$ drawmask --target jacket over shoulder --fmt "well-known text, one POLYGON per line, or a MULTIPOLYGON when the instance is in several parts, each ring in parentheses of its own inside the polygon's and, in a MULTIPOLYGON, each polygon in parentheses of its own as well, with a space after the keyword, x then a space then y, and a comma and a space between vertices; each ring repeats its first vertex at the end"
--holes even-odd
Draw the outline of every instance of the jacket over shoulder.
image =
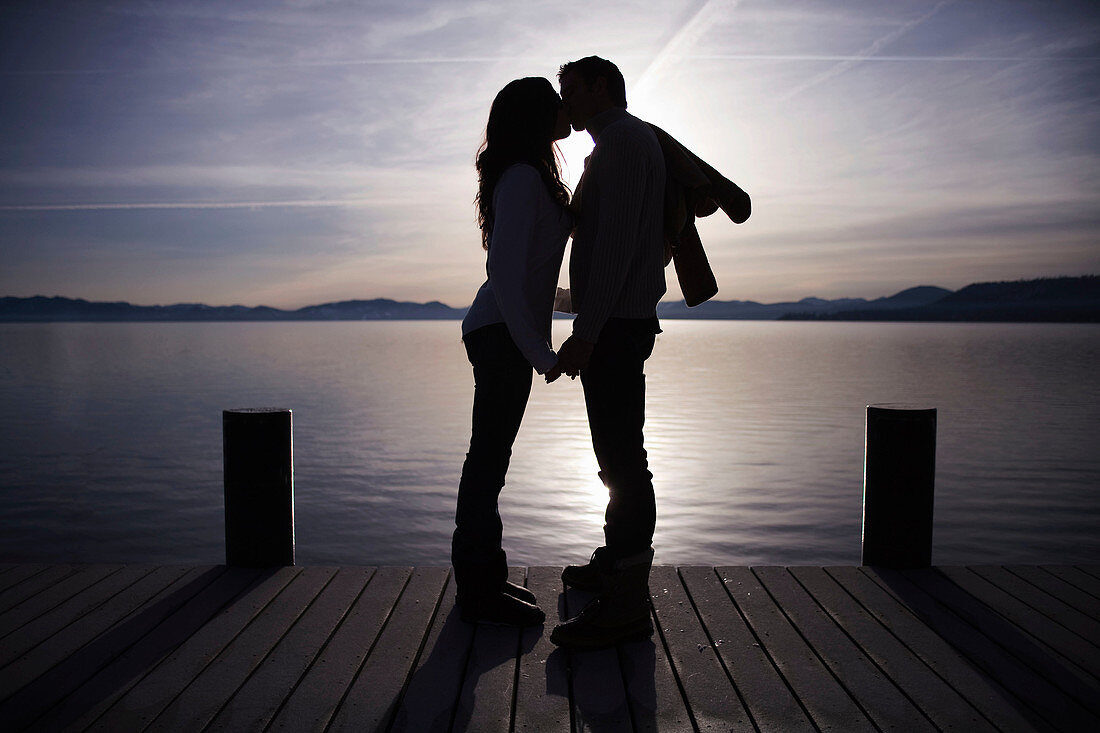
POLYGON ((709 216, 720 208, 734 223, 741 224, 751 215, 751 201, 747 193, 681 144, 661 128, 650 124, 657 138, 664 156, 666 173, 664 211, 664 227, 666 247, 666 264, 672 259, 688 306, 696 306, 717 294, 717 284, 704 252, 695 223, 695 216, 709 216))

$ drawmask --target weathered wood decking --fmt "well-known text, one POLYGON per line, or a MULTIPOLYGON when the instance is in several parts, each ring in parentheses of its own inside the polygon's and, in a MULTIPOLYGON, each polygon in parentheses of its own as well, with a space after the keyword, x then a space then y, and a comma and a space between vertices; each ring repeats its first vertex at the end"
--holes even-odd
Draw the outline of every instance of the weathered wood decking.
MULTIPOLYGON (((651 640, 600 652, 566 653, 550 645, 547 629, 516 630, 466 625, 453 610, 453 586, 447 568, 290 567, 267 571, 202 567, 0 565, 0 726, 5 730, 187 731, 334 730, 589 730, 934 731, 1100 730, 1100 567, 945 567, 905 573, 854 567, 657 567, 650 578, 657 632, 651 640)), ((513 579, 528 584, 553 620, 574 613, 586 598, 577 592, 562 593, 558 568, 513 569, 513 579)))

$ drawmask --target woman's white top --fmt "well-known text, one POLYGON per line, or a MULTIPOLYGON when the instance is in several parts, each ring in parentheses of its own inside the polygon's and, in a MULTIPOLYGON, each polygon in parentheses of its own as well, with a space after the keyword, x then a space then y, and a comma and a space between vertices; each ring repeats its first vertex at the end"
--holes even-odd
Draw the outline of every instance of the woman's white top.
POLYGON ((494 222, 487 262, 487 280, 478 291, 462 323, 463 336, 478 328, 496 323, 505 323, 515 344, 540 375, 548 371, 558 362, 551 343, 551 326, 557 283, 566 241, 572 228, 572 215, 551 198, 537 170, 531 165, 520 163, 511 166, 503 172, 493 191, 494 222))

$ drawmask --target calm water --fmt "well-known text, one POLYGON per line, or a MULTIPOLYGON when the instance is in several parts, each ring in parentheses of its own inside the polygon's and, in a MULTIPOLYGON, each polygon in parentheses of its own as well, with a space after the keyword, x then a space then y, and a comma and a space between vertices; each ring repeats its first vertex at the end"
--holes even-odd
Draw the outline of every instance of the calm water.
MULTIPOLYGON (((456 484, 469 435, 472 379, 454 322, 114 324, 0 324, 0 561, 211 563, 222 562, 221 409, 275 405, 294 410, 297 555, 300 564, 447 564, 456 484)), ((859 560, 865 404, 911 401, 939 407, 934 559, 937 563, 1100 562, 1100 327, 1069 325, 793 323, 666 321, 649 365, 647 440, 658 498, 657 563, 857 564, 859 560)), ((597 478, 578 381, 536 382, 502 501, 506 548, 516 564, 556 564, 583 559, 600 540, 605 493, 597 478)), ((558 342, 570 324, 557 321, 558 342)))

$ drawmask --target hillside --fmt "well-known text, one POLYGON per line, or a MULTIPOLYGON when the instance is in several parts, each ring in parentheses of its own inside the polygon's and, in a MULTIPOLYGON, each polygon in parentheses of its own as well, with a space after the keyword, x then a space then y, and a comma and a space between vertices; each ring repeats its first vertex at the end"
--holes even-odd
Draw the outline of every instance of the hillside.
MULTIPOLYGON (((664 319, 928 321, 989 321, 1100 322, 1100 277, 1092 275, 1007 282, 974 283, 954 292, 936 286, 918 286, 872 300, 861 298, 825 299, 810 297, 790 302, 768 303, 713 300, 691 309, 682 301, 658 304, 658 316, 664 319)), ((0 322, 70 322, 279 321, 417 320, 455 320, 463 318, 466 308, 453 308, 435 300, 427 303, 402 302, 384 298, 340 301, 287 310, 263 306, 212 306, 194 303, 144 306, 121 302, 98 302, 61 297, 0 297, 0 322)))
POLYGON ((199 304, 187 304, 143 306, 122 302, 92 302, 81 299, 36 296, 29 298, 0 297, 0 321, 45 322, 126 321, 296 321, 341 320, 433 320, 461 318, 466 311, 449 307, 436 301, 424 304, 381 299, 344 301, 306 307, 296 310, 282 310, 266 306, 250 307, 240 305, 228 306, 211 306, 199 304))
POLYGON ((827 314, 799 313, 788 315, 789 319, 810 320, 917 321, 1068 322, 1100 322, 1100 276, 1046 278, 1022 281, 975 283, 926 304, 886 311, 863 308, 844 310, 827 314))

